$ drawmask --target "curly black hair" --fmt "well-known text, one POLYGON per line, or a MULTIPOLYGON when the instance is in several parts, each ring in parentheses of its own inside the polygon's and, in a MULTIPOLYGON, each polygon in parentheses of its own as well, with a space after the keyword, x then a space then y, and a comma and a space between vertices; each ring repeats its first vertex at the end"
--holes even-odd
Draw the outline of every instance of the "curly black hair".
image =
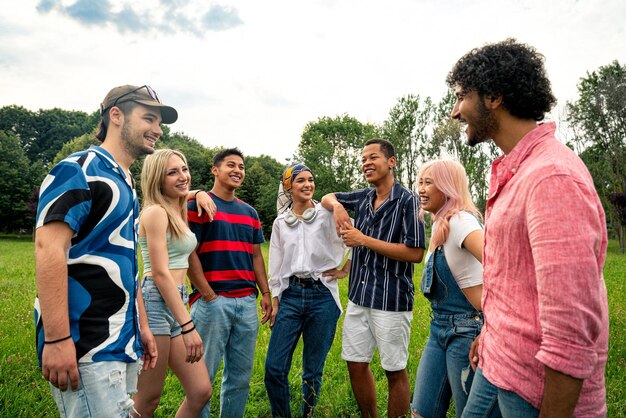
POLYGON ((476 91, 480 97, 502 97, 503 105, 513 116, 523 119, 543 120, 545 115, 553 106, 556 102, 544 66, 544 56, 528 45, 519 43, 514 39, 510 38, 501 42, 487 45, 472 50, 462 57, 454 66, 446 78, 447 85, 451 88, 459 86, 463 92, 476 91))

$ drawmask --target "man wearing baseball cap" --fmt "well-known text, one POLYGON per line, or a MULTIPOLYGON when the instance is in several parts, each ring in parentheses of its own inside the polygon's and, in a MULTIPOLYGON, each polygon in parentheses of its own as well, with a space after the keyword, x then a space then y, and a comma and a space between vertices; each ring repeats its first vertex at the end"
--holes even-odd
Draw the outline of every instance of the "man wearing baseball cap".
POLYGON ((154 339, 149 329, 138 287, 136 248, 136 226, 139 213, 136 190, 129 168, 136 159, 154 151, 155 144, 162 134, 160 123, 174 123, 177 118, 177 110, 163 104, 154 90, 146 85, 140 87, 126 85, 111 89, 101 104, 102 115, 97 135, 102 144, 71 155, 54 166, 41 185, 37 216, 35 246, 37 297, 35 301, 35 316, 38 358, 44 378, 48 381, 61 416, 76 417, 96 416, 101 417, 129 415, 134 404, 128 394, 135 391, 140 357, 144 362, 144 368, 155 366, 157 354, 154 339))

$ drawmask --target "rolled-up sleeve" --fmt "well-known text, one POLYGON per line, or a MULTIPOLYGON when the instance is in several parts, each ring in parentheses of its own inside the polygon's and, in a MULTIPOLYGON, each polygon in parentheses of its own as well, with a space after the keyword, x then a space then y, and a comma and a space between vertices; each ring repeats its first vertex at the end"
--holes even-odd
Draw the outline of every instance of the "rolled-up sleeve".
POLYGON ((576 378, 585 379, 594 372, 598 361, 597 341, 607 326, 604 317, 606 313, 606 292, 602 275, 603 254, 602 249, 606 239, 603 233, 604 221, 601 208, 596 207, 597 199, 593 198, 594 191, 592 186, 577 181, 568 175, 555 173, 544 178, 534 187, 527 203, 529 242, 535 267, 541 337, 540 347, 534 358, 548 367, 576 378))

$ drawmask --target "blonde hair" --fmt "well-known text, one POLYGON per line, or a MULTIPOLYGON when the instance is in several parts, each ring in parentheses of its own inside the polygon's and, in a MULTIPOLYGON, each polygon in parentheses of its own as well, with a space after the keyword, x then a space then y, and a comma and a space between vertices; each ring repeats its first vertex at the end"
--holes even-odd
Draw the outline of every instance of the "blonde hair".
MULTIPOLYGON (((469 182, 464 167, 457 161, 449 159, 441 159, 427 162, 421 166, 418 175, 418 185, 420 180, 428 174, 434 185, 445 197, 445 203, 435 214, 431 214, 433 221, 437 222, 432 232, 431 241, 433 248, 442 244, 447 240, 449 233, 449 219, 453 216, 461 211, 466 211, 473 214, 480 220, 482 220, 482 215, 473 202, 471 196, 469 189, 469 182)), ((423 220, 424 210, 420 209, 420 216, 423 220)))
POLYGON ((143 196, 142 212, 148 207, 152 205, 159 205, 165 210, 168 220, 168 227, 172 237, 179 239, 183 237, 188 232, 187 221, 187 211, 186 196, 179 197, 179 206, 178 210, 173 209, 164 196, 162 190, 162 186, 166 173, 167 164, 171 156, 177 156, 181 158, 186 166, 188 161, 180 151, 168 149, 160 149, 147 156, 143 164, 141 176, 141 185, 143 196))

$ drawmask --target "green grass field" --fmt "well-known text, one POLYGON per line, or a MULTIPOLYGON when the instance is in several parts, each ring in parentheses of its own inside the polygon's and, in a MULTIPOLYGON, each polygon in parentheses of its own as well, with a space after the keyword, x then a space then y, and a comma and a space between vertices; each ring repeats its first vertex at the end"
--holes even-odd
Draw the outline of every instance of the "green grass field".
MULTIPOLYGON (((34 343, 34 329, 32 311, 35 289, 33 243, 24 239, 1 239, 0 247, 0 417, 45 417, 58 415, 47 384, 43 379, 37 364, 34 343)), ((608 417, 626 417, 626 256, 620 253, 615 242, 611 242, 604 272, 609 296, 610 322, 610 348, 606 373, 608 417)), ((319 417, 347 417, 358 416, 358 411, 350 387, 346 365, 341 359, 341 318, 334 343, 326 363, 322 392, 316 412, 319 417)), ((263 381, 263 366, 269 338, 269 327, 263 326, 259 333, 251 390, 247 406, 246 417, 266 417, 271 415, 263 381)), ((413 320, 408 371, 412 386, 419 358, 428 334, 429 309, 425 298, 417 295, 413 320)), ((183 398, 182 388, 174 376, 167 376, 161 405, 154 416, 163 417, 173 417, 183 398)), ((302 369, 299 346, 293 362, 290 378, 292 395, 292 410, 297 411, 302 369)), ((372 366, 377 383, 380 416, 386 416, 386 378, 376 359, 372 366)), ((215 379, 212 409, 218 411, 220 374, 215 379)), ((343 303, 347 303, 347 280, 341 283, 343 303)), ((416 266, 416 277, 421 273, 421 264, 416 266)), ((263 247, 267 260, 267 246, 263 247)))

